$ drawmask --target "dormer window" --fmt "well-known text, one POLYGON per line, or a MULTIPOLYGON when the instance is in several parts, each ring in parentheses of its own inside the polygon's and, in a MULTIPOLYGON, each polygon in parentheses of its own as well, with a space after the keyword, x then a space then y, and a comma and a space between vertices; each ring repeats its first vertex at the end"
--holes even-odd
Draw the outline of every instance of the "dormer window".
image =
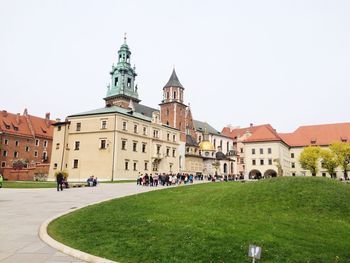
POLYGON ((316 138, 313 138, 310 140, 311 144, 316 144, 316 138))
POLYGON ((348 137, 341 137, 341 142, 347 143, 346 142, 348 141, 347 138, 348 137))

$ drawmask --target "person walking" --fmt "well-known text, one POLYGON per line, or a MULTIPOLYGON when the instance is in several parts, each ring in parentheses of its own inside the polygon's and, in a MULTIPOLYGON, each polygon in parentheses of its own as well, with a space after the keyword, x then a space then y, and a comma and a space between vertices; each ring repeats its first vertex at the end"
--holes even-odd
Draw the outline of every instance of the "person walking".
POLYGON ((1 173, 0 174, 0 188, 2 188, 3 184, 3 177, 1 173))
POLYGON ((63 173, 59 172, 56 177, 57 187, 57 191, 61 190, 62 192, 63 190, 63 179, 64 181, 63 173))

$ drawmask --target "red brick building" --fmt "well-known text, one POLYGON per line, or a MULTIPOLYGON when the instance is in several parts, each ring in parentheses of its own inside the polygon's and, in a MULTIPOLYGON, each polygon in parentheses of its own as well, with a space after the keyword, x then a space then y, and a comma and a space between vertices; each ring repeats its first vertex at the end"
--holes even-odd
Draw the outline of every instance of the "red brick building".
POLYGON ((46 114, 45 118, 29 115, 27 109, 25 109, 23 115, 19 114, 10 113, 5 110, 0 112, 0 147, 1 151, 0 160, 0 172, 4 175, 5 179, 12 180, 33 180, 36 175, 47 175, 52 147, 53 129, 52 124, 54 123, 50 119, 50 113, 46 114))

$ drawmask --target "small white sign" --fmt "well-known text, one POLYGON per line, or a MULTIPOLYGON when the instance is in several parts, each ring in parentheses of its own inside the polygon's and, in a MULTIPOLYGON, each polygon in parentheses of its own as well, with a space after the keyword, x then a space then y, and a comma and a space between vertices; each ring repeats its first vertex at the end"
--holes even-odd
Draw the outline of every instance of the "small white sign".
POLYGON ((261 247, 254 245, 249 245, 248 256, 253 258, 256 259, 260 259, 261 255, 261 249, 262 251, 261 247))

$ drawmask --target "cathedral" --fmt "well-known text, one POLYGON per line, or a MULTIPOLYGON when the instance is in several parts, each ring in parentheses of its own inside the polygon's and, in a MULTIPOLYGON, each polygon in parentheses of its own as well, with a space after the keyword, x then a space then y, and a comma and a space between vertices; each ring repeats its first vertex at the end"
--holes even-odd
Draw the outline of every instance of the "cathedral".
POLYGON ((163 88, 163 97, 158 109, 141 104, 135 79, 137 75, 134 67, 131 66, 131 52, 125 38, 118 52, 117 63, 111 67, 111 81, 107 88, 104 107, 68 116, 64 122, 58 122, 54 124, 53 148, 49 175, 52 180, 56 171, 64 170, 68 172, 70 180, 82 181, 92 175, 96 176, 101 180, 111 180, 134 179, 140 174, 149 173, 185 173, 211 175, 217 174, 228 175, 237 173, 234 149, 234 140, 230 137, 222 134, 207 123, 193 119, 190 107, 184 103, 185 88, 181 83, 174 69, 168 81, 163 88))

